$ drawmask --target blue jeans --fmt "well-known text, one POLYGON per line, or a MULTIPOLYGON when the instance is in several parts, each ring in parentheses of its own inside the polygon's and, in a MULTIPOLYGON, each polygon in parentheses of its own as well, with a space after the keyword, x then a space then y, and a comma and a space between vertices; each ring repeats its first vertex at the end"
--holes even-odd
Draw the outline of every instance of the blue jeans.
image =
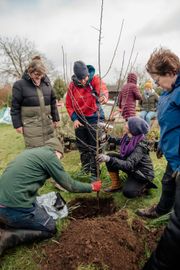
POLYGON ((8 207, 4 208, 0 208, 0 222, 10 227, 18 229, 24 229, 37 230, 50 232, 55 233, 56 231, 56 226, 55 222, 52 217, 47 214, 45 210, 36 204, 31 208, 12 208, 8 207))
POLYGON ((153 111, 148 111, 150 112, 145 111, 141 111, 139 116, 143 119, 150 125, 151 119, 155 117, 157 117, 157 113, 153 111))

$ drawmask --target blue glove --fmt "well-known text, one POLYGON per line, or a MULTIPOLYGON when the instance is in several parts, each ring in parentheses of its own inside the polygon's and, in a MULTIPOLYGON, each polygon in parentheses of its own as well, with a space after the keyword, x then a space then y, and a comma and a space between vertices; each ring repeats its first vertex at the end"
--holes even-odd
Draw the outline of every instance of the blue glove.
POLYGON ((100 163, 105 162, 109 162, 110 158, 108 155, 103 154, 99 154, 97 158, 97 161, 100 163))

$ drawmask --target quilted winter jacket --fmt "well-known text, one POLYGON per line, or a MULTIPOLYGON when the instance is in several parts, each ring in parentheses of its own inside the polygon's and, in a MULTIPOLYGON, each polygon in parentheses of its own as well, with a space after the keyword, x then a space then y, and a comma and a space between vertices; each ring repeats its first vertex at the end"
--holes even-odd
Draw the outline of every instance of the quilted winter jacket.
MULTIPOLYGON (((110 160, 111 161, 107 162, 107 166, 111 168, 113 170, 121 170, 127 173, 128 174, 132 174, 132 172, 134 176, 136 175, 138 179, 139 174, 135 175, 137 171, 139 171, 146 177, 143 179, 147 179, 151 181, 154 177, 154 173, 153 166, 151 159, 149 155, 149 150, 148 143, 145 139, 141 141, 137 144, 137 145, 132 153, 124 159, 122 159, 119 155, 119 159, 118 157, 110 157, 110 160)), ((118 139, 112 138, 108 141, 110 142, 119 144, 120 140, 118 139)))
POLYGON ((16 81, 13 86, 12 95, 11 115, 14 128, 23 127, 23 132, 26 147, 31 148, 41 146, 43 146, 46 141, 54 136, 54 130, 52 122, 59 121, 59 116, 56 104, 56 98, 52 88, 49 80, 46 75, 42 80, 40 86, 36 87, 33 83, 26 71, 21 80, 16 81))
POLYGON ((122 115, 125 120, 129 119, 128 118, 136 115, 136 100, 141 100, 142 98, 141 94, 137 86, 137 77, 135 74, 131 73, 128 75, 127 82, 120 91, 118 99, 119 105, 119 107, 121 110, 122 115))

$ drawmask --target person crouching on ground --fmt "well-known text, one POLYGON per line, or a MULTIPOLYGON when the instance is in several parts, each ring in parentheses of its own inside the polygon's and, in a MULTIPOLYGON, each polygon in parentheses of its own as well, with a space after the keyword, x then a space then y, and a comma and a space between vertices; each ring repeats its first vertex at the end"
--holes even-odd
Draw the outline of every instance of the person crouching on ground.
POLYGON ((151 188, 157 188, 152 182, 154 175, 153 165, 150 157, 149 152, 148 144, 145 138, 145 134, 147 134, 149 130, 149 126, 146 121, 138 117, 130 117, 127 123, 124 128, 125 135, 121 138, 109 138, 109 141, 120 145, 120 153, 111 153, 107 155, 101 154, 97 157, 98 162, 105 162, 109 173, 112 184, 109 188, 105 189, 106 192, 111 192, 118 191, 122 188, 124 196, 129 198, 133 198, 144 194, 144 192, 151 188), (126 172, 128 176, 123 188, 122 187, 122 183, 119 176, 119 170, 126 172))
MULTIPOLYGON (((6 225, 10 228, 19 229, 31 230, 31 235, 29 240, 35 240, 39 238, 50 238, 56 231, 56 225, 53 219, 45 210, 36 204, 36 198, 38 191, 43 185, 47 179, 51 177, 66 190, 70 192, 87 193, 94 191, 99 191, 101 187, 101 181, 96 181, 91 184, 87 183, 83 183, 73 180, 64 170, 63 166, 59 160, 63 154, 62 146, 57 138, 52 138, 47 141, 45 146, 25 150, 14 159, 7 167, 0 177, 0 222, 2 225, 6 225)), ((25 242, 26 237, 21 238, 18 233, 15 245, 25 242)), ((0 243, 0 254, 2 248, 0 243)), ((12 247, 12 243, 8 244, 12 247)))

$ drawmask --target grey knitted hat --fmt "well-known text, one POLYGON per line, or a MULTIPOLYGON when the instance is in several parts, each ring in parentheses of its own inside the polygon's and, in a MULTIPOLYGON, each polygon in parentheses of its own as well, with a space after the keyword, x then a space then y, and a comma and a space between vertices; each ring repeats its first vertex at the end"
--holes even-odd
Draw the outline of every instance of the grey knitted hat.
POLYGON ((75 63, 74 61, 74 68, 73 66, 74 73, 78 79, 79 80, 81 80, 85 78, 85 77, 89 75, 88 69, 84 62, 80 61, 76 61, 75 63))
POLYGON ((150 128, 147 122, 144 120, 138 117, 132 117, 128 118, 128 127, 131 134, 135 136, 138 135, 143 134, 147 134, 150 128))

